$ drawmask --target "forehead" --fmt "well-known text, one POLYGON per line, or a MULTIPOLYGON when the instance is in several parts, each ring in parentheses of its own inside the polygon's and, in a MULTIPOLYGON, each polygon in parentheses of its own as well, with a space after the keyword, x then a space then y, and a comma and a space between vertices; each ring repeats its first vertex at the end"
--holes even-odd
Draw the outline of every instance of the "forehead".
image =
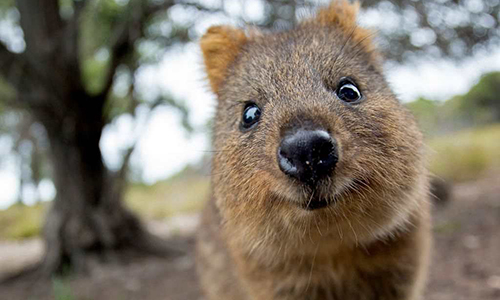
POLYGON ((254 75, 264 72, 290 74, 305 73, 300 75, 305 76, 310 72, 316 72, 323 75, 333 73, 341 72, 345 69, 364 69, 371 65, 370 56, 361 45, 352 39, 352 32, 345 32, 334 27, 315 26, 311 24, 303 24, 291 31, 266 35, 256 38, 248 44, 242 56, 241 62, 245 67, 247 72, 254 75))

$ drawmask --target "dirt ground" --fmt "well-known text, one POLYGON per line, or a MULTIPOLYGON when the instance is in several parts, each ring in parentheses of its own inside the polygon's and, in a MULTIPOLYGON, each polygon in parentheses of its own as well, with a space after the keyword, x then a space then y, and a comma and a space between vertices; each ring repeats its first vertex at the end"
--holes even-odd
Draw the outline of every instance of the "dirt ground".
MULTIPOLYGON (((452 197, 446 205, 434 209, 434 250, 425 300, 477 300, 500 299, 500 173, 496 172, 476 181, 455 185, 452 190, 452 197)), ((76 277, 35 282, 18 281, 0 285, 0 299, 12 300, 21 299, 73 299, 84 300, 143 299, 194 300, 202 299, 196 280, 192 250, 187 256, 175 259, 143 258, 129 261, 125 264, 118 263, 97 267, 89 274, 76 277)), ((18 244, 0 243, 0 277, 10 271, 35 260, 41 253, 41 243, 36 240, 18 244)), ((193 242, 192 235, 185 233, 184 237, 176 237, 192 246, 193 242)))

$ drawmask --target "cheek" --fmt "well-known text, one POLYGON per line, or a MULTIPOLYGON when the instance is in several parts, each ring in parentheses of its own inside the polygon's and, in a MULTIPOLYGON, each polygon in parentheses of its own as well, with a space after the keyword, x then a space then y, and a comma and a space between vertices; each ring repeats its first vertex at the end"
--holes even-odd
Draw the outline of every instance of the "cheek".
POLYGON ((260 157, 262 164, 263 169, 276 176, 281 176, 281 171, 279 168, 277 157, 278 150, 281 140, 278 128, 271 130, 269 128, 265 128, 268 129, 263 134, 264 144, 263 142, 262 156, 260 157))
POLYGON ((215 139, 216 150, 214 148, 213 173, 214 180, 220 180, 222 184, 229 186, 232 185, 241 185, 248 182, 250 176, 262 167, 266 165, 263 161, 262 149, 263 147, 259 145, 259 141, 255 139, 254 133, 242 133, 237 130, 232 130, 232 133, 220 134, 215 139))
POLYGON ((395 112, 397 112, 396 108, 389 108, 393 113, 383 110, 378 111, 376 108, 364 107, 358 111, 344 116, 342 124, 336 130, 336 135, 341 145, 341 152, 342 156, 338 167, 341 174, 352 177, 379 176, 389 176, 390 173, 401 173, 404 169, 411 168, 415 165, 411 151, 415 151, 417 149, 410 149, 407 140, 412 138, 412 131, 407 130, 405 126, 397 126, 394 124, 402 124, 395 112))
POLYGON ((258 148, 248 147, 249 141, 244 141, 240 138, 233 137, 224 144, 224 147, 217 151, 213 161, 212 180, 214 195, 218 205, 226 219, 230 220, 238 216, 240 218, 249 212, 254 212, 257 210, 265 210, 269 203, 272 188, 275 184, 274 176, 264 168, 270 163, 266 163, 263 159, 259 159, 258 148))
POLYGON ((353 140, 353 135, 345 125, 344 122, 337 122, 337 124, 332 130, 332 134, 337 142, 339 158, 335 170, 337 176, 348 175, 343 173, 349 173, 350 165, 354 160, 358 152, 358 149, 354 139, 353 140))
POLYGON ((333 133, 339 146, 339 162, 337 166, 337 173, 348 172, 354 171, 354 169, 365 170, 370 168, 369 159, 375 158, 380 152, 379 147, 384 144, 383 140, 385 136, 380 128, 380 126, 365 113, 357 108, 354 110, 345 110, 332 127, 333 133), (359 165, 362 161, 364 165, 359 165))

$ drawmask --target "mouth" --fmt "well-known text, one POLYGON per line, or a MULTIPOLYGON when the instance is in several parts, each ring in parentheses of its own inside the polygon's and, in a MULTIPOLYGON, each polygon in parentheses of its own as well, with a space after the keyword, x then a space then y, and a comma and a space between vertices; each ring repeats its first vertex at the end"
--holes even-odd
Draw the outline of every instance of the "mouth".
POLYGON ((347 178, 349 179, 338 180, 337 182, 325 182, 321 185, 313 187, 305 185, 296 186, 296 188, 291 197, 282 198, 279 194, 274 194, 276 199, 287 200, 287 202, 300 209, 308 211, 314 211, 327 208, 337 204, 345 198, 362 192, 363 188, 369 184, 364 180, 354 179, 347 178))
POLYGON ((306 210, 311 211, 320 209, 325 208, 338 202, 342 195, 350 194, 359 192, 359 186, 366 185, 365 181, 355 179, 351 181, 353 184, 347 186, 343 189, 339 190, 338 189, 333 193, 323 190, 323 191, 316 189, 306 191, 307 194, 311 195, 309 199, 300 203, 300 207, 306 210))
POLYGON ((313 199, 310 201, 305 202, 301 205, 303 209, 313 211, 311 210, 316 210, 324 208, 330 205, 334 202, 337 202, 325 199, 313 199))

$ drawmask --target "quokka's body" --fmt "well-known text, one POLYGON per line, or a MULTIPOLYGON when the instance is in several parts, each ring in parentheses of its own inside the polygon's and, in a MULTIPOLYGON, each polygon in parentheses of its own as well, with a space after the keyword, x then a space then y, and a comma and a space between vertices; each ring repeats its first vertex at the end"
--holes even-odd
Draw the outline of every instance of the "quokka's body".
POLYGON ((212 194, 203 214, 197 242, 197 262, 202 288, 208 299, 264 299, 409 300, 419 299, 423 287, 430 240, 430 221, 428 215, 428 182, 424 159, 422 137, 412 117, 391 92, 383 76, 380 59, 372 44, 370 32, 355 25, 357 6, 340 0, 319 11, 316 17, 304 21, 292 30, 278 33, 246 33, 238 29, 222 26, 210 28, 201 41, 208 76, 212 89, 219 99, 214 126, 214 152, 212 176, 212 194))

